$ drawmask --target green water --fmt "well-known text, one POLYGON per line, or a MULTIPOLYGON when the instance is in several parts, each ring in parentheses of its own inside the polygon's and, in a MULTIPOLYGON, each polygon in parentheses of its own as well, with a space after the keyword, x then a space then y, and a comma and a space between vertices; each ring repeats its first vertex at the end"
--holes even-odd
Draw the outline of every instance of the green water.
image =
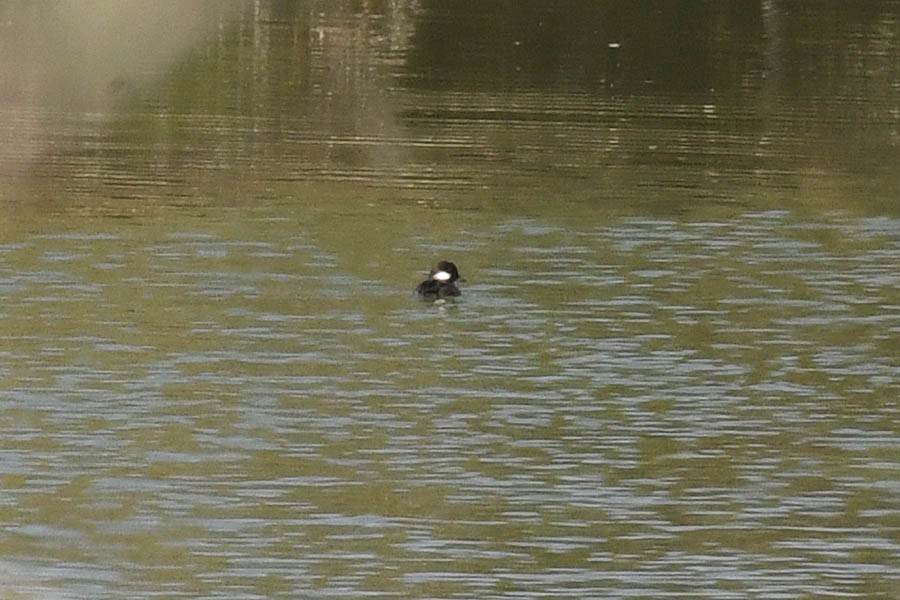
POLYGON ((897 201, 897 3, 887 1, 857 12, 813 5, 690 8, 686 2, 642 12, 621 3, 523 5, 519 13, 418 2, 367 5, 263 2, 198 9, 167 20, 138 4, 99 4, 93 20, 75 11, 0 3, 7 25, 0 38, 20 67, 0 62, 7 89, 0 102, 0 598, 192 597, 653 598, 893 597, 898 587, 898 393, 900 389, 900 223, 897 201), (456 261, 466 280, 457 302, 424 304, 411 291, 441 257, 456 261), (97 63, 67 70, 47 67, 76 50, 97 63), (140 42, 161 22, 167 46, 140 42), (50 43, 63 30, 67 46, 50 43))

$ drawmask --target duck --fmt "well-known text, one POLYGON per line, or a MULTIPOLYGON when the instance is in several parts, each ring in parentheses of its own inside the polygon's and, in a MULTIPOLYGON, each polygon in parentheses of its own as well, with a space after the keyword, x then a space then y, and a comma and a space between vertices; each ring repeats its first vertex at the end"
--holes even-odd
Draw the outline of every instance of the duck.
POLYGON ((457 266, 452 262, 441 259, 430 272, 428 278, 417 286, 415 293, 425 299, 440 299, 458 296, 462 294, 456 284, 457 281, 462 281, 457 266))

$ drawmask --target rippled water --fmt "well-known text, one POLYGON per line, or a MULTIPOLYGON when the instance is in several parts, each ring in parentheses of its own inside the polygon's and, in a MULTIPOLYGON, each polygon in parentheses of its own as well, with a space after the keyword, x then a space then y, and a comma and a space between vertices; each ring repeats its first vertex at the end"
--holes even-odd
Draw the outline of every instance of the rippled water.
MULTIPOLYGON (((216 33, 174 63, 140 62, 156 79, 116 73, 113 99, 92 111, 53 108, 21 91, 0 98, 0 598, 194 597, 621 598, 894 598, 899 584, 900 215, 897 210, 896 46, 884 32, 897 23, 892 2, 837 29, 833 39, 804 38, 817 11, 765 3, 759 24, 730 25, 738 9, 716 10, 718 61, 696 61, 697 80, 670 79, 634 48, 635 31, 611 26, 560 50, 558 28, 533 56, 515 26, 476 37, 472 15, 422 3, 393 3, 391 9, 350 10, 260 2, 218 16, 216 33), (411 294, 432 261, 455 259, 466 280, 458 301, 429 304, 411 294), (823 76, 834 98, 806 93, 805 66, 814 65, 823 46, 857 59, 823 76), (622 53, 621 69, 582 63, 596 48, 622 53), (452 52, 434 30, 469 31, 452 52), (784 51, 797 38, 813 59, 784 51), (861 81, 867 94, 851 95, 847 83, 861 81), (542 55, 565 67, 547 74, 542 55)), ((562 27, 557 4, 542 13, 547 27, 562 27)))
MULTIPOLYGON (((459 302, 425 305, 409 295, 413 275, 373 258, 368 276, 354 273, 284 220, 232 231, 222 221, 180 231, 156 226, 128 235, 106 220, 93 232, 36 234, 0 248, 3 307, 2 438, 7 556, 41 558, 35 573, 81 595, 148 593, 225 596, 400 594, 418 597, 623 595, 626 588, 657 596, 730 597, 885 593, 896 581, 896 478, 900 233, 896 219, 831 217, 812 224, 783 212, 763 212, 724 221, 685 222, 640 217, 574 227, 514 217, 471 232, 453 252, 469 281, 459 302), (503 265, 486 264, 483 257, 504 256, 503 265)), ((405 249, 389 262, 408 264, 414 252, 405 249)), ((419 254, 442 252, 422 239, 419 254)))

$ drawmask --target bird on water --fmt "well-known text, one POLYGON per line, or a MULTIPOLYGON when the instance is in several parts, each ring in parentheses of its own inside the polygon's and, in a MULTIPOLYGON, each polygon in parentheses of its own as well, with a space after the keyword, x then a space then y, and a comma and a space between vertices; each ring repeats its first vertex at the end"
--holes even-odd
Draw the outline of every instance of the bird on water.
POLYGON ((462 294, 456 284, 457 281, 462 281, 456 265, 452 262, 442 260, 431 270, 427 279, 419 284, 415 290, 418 295, 426 299, 437 299, 458 296, 462 294))

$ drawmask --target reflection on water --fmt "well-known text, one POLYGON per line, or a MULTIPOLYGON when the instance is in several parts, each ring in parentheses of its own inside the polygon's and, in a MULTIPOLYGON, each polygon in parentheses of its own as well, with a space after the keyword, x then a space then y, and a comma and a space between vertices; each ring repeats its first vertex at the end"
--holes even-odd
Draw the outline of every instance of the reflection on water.
MULTIPOLYGON (((515 17, 503 18, 506 9, 486 20, 482 10, 443 9, 430 3, 398 2, 362 10, 341 3, 326 11, 312 2, 246 4, 239 20, 221 23, 229 13, 211 12, 218 33, 163 65, 140 62, 121 72, 121 88, 76 111, 47 111, 43 103, 53 90, 18 85, 4 99, 0 172, 33 174, 37 185, 60 186, 93 208, 103 199, 156 199, 168 203, 194 202, 232 187, 229 177, 248 182, 348 181, 386 188, 382 196, 431 201, 452 191, 464 196, 499 189, 517 197, 535 190, 604 200, 603 205, 644 203, 659 189, 692 211, 698 195, 708 202, 732 203, 751 194, 755 203, 783 190, 806 192, 828 206, 837 191, 842 206, 851 203, 884 210, 883 193, 843 194, 845 186, 867 185, 872 178, 900 187, 896 172, 900 135, 898 47, 895 36, 900 4, 886 1, 861 8, 773 2, 697 8, 696 2, 672 2, 650 11, 628 2, 586 3, 572 13, 558 6, 526 7, 515 17)), ((35 18, 12 12, 11 24, 35 18)))
MULTIPOLYGON (((862 9, 775 2, 711 6, 677 2, 638 10, 630 3, 596 2, 566 12, 556 3, 524 3, 518 13, 429 2, 364 3, 254 2, 212 12, 196 43, 167 60, 147 60, 97 97, 91 110, 43 102, 35 86, 0 94, 0 488, 0 597, 479 597, 891 597, 900 577, 896 562, 900 297, 900 224, 897 212, 897 3, 862 9), (429 265, 444 257, 456 260, 467 279, 458 302, 426 304, 410 293, 429 265)), ((39 32, 45 16, 0 3, 5 21, 39 32)))

